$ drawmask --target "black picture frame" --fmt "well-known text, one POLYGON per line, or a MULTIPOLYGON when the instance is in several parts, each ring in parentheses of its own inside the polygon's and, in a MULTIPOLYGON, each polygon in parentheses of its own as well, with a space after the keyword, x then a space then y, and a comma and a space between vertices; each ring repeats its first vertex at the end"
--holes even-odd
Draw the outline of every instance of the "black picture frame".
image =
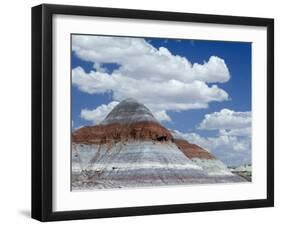
POLYGON ((265 207, 270 207, 274 206, 274 19, 260 18, 197 14, 140 10, 109 8, 57 5, 43 4, 32 8, 32 218, 42 221, 51 221, 81 219, 115 217, 157 214, 203 211, 236 209, 265 207), (79 210, 55 212, 52 209, 52 126, 53 96, 52 91, 53 87, 52 70, 52 19, 54 14, 121 18, 187 22, 206 23, 229 25, 242 25, 267 27, 267 140, 267 198, 265 199, 218 202, 187 204, 172 204, 168 205, 102 209, 86 210, 79 210))

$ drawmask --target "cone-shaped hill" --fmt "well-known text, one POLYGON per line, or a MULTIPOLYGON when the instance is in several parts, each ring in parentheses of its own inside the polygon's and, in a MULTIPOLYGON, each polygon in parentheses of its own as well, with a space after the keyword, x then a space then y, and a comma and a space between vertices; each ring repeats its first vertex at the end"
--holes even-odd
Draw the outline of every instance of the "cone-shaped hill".
POLYGON ((170 131, 161 125, 154 117, 150 110, 142 104, 133 99, 126 99, 117 105, 105 118, 103 122, 98 125, 92 126, 87 126, 74 131, 72 135, 72 189, 77 190, 86 190, 106 188, 140 187, 145 186, 170 185, 234 182, 246 181, 237 175, 232 174, 222 162, 216 159, 214 155, 195 144, 191 144, 174 131, 170 131))

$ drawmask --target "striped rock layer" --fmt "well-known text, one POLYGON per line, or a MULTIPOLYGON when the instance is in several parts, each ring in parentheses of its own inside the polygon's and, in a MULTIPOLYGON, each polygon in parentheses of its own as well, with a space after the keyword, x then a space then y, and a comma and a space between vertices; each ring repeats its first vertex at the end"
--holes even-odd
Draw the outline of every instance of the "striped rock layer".
POLYGON ((143 121, 141 122, 123 123, 115 122, 111 124, 104 124, 106 125, 100 124, 100 125, 84 127, 76 131, 72 135, 72 142, 76 143, 93 144, 105 144, 123 141, 134 140, 143 140, 164 141, 168 141, 172 140, 172 136, 170 132, 158 123, 156 122, 143 121))
POLYGON ((118 104, 107 116, 103 122, 99 125, 83 127, 73 132, 72 137, 72 190, 88 190, 106 188, 140 187, 147 186, 197 184, 235 182, 245 181, 241 178, 231 173, 223 163, 215 158, 212 154, 202 148, 183 139, 172 133, 160 124, 154 117, 148 108, 132 99, 127 99, 118 104))

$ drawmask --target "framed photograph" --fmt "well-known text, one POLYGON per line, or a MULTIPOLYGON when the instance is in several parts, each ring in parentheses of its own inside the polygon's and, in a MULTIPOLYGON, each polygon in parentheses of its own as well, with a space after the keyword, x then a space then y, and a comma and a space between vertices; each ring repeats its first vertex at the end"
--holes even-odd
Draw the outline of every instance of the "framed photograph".
POLYGON ((32 217, 41 221, 47 221, 187 212, 264 207, 274 206, 274 19, 152 11, 43 4, 32 8, 32 217))

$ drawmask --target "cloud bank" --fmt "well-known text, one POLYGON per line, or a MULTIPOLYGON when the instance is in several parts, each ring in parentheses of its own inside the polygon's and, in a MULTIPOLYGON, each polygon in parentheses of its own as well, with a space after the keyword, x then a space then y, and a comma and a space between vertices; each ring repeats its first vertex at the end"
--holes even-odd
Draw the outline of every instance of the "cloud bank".
POLYGON ((222 109, 221 111, 210 114, 205 115, 203 120, 198 127, 202 130, 214 130, 218 132, 216 136, 208 137, 204 137, 196 133, 182 133, 177 131, 180 135, 190 142, 198 145, 210 151, 220 158, 224 162, 228 165, 240 165, 246 163, 251 163, 251 112, 236 112, 232 110, 226 109, 222 109))
MULTIPOLYGON (((152 110, 157 118, 161 121, 171 121, 167 111, 182 111, 192 109, 207 108, 209 103, 215 101, 221 102, 229 99, 228 93, 213 83, 222 83, 227 82, 230 78, 230 73, 223 59, 216 56, 211 56, 205 63, 191 63, 187 58, 173 54, 165 47, 156 48, 144 39, 140 38, 129 38, 75 35, 72 39, 72 50, 76 56, 85 61, 93 63, 93 68, 90 72, 86 72, 82 67, 77 67, 72 70, 72 83, 82 91, 91 94, 96 94, 111 93, 114 101, 120 101, 127 98, 134 98, 143 103, 152 110), (106 64, 116 64, 116 69, 109 73, 106 64)), ((83 118, 90 118, 86 116, 90 112, 84 111, 83 118)))

